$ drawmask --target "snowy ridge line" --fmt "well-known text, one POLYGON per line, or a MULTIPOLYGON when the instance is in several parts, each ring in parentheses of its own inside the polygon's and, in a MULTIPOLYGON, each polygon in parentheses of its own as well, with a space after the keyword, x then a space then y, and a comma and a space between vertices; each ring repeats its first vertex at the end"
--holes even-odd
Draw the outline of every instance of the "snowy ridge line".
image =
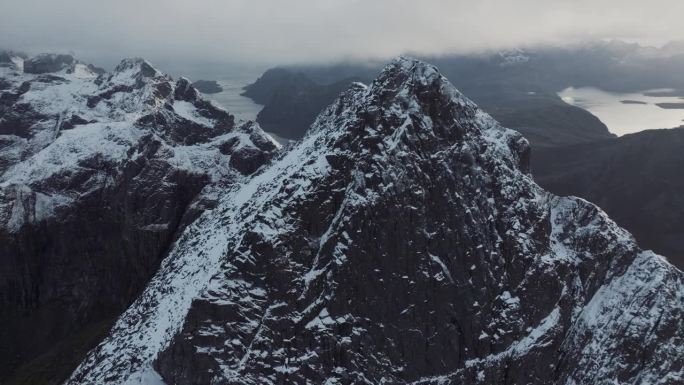
MULTIPOLYGON (((36 298, 38 310, 22 308, 23 304, 7 304, 13 312, 17 308, 40 322, 52 316, 36 316, 55 299, 50 297, 55 285, 70 287, 70 292, 57 299, 64 309, 46 311, 64 316, 76 325, 87 324, 94 303, 124 303, 133 299, 128 288, 119 289, 116 284, 145 285, 176 236, 201 248, 192 253, 193 245, 175 251, 175 257, 163 261, 161 268, 175 271, 152 280, 153 289, 135 302, 144 306, 157 306, 163 317, 147 320, 144 309, 132 310, 126 318, 119 319, 112 330, 128 348, 118 352, 103 346, 85 366, 99 360, 110 368, 137 368, 136 359, 145 359, 174 334, 185 309, 209 281, 229 247, 228 240, 207 229, 222 230, 220 219, 200 214, 225 193, 232 194, 253 174, 276 154, 279 147, 254 121, 235 124, 233 115, 207 101, 185 77, 175 80, 142 59, 124 59, 112 72, 105 72, 79 62, 69 55, 38 55, 37 57, 0 63, 0 142, 0 229, 10 245, 5 249, 23 257, 30 268, 0 282, 9 291, 8 298, 28 295, 36 298), (130 236, 112 242, 113 233, 104 233, 103 238, 75 240, 72 250, 42 250, 60 242, 60 236, 68 237, 80 225, 97 232, 102 227, 111 226, 130 236), (148 332, 147 346, 133 342, 128 327, 148 332), (112 269, 89 269, 90 264, 99 258, 114 265, 112 269), (103 282, 116 282, 104 295, 98 291, 103 282), (196 217, 207 228, 186 227, 196 217), (61 266, 80 266, 85 277, 61 266), (83 217, 99 217, 91 227, 83 217), (23 239, 29 239, 30 250, 24 254, 23 239), (103 250, 92 255, 80 250, 103 250), (117 242, 121 242, 121 254, 117 255, 117 242)), ((17 346, 17 360, 30 358, 32 352, 17 346)), ((111 380, 111 373, 101 373, 95 383, 111 380)), ((68 328, 53 337, 65 339, 68 328)), ((22 329, 19 339, 30 337, 22 329)))
POLYGON ((107 378, 109 373, 123 371, 133 381, 149 372, 152 362, 181 326, 192 300, 204 292, 212 276, 219 272, 224 256, 240 246, 240 241, 232 244, 231 239, 240 239, 240 223, 250 223, 259 212, 259 208, 269 202, 269 197, 277 190, 273 188, 289 178, 309 159, 322 157, 321 153, 309 152, 311 148, 321 148, 322 136, 310 135, 251 180, 224 195, 220 206, 206 213, 185 231, 142 295, 119 319, 107 338, 100 344, 76 370, 65 384, 100 384, 107 378), (122 361, 121 357, 131 357, 122 361))
POLYGON ((308 383, 513 383, 576 385, 627 376, 631 385, 645 378, 669 385, 680 379, 676 361, 684 357, 684 349, 677 343, 682 337, 682 274, 654 254, 640 251, 631 237, 595 206, 578 198, 559 198, 543 191, 531 178, 528 167, 529 144, 520 134, 502 127, 456 90, 433 66, 402 57, 389 65, 369 87, 354 85, 318 117, 306 137, 248 181, 222 196, 219 205, 187 229, 142 297, 120 319, 111 334, 76 372, 70 384, 131 383, 154 373, 153 366, 168 379, 183 385, 194 382, 247 384, 308 383), (636 366, 634 346, 655 351, 636 366))
POLYGON ((201 175, 208 174, 213 182, 235 176, 236 171, 231 164, 233 154, 225 154, 220 148, 222 144, 238 139, 231 151, 256 149, 253 135, 266 137, 275 149, 280 148, 255 123, 248 122, 231 130, 231 117, 224 109, 215 107, 203 98, 184 78, 176 82, 142 59, 124 59, 112 73, 96 74, 81 62, 48 74, 24 73, 22 67, 0 67, 0 77, 9 81, 13 88, 2 93, 16 98, 3 119, 11 115, 14 108, 29 109, 25 114, 38 116, 15 134, 1 135, 7 144, 0 152, 0 188, 7 193, 6 202, 0 202, 0 223, 4 222, 13 231, 18 230, 22 225, 47 219, 86 193, 53 188, 53 180, 73 178, 78 174, 94 171, 90 191, 105 186, 124 168, 147 154, 141 153, 147 143, 162 143, 154 156, 179 170, 201 175), (34 208, 26 206, 27 199, 14 199, 10 191, 24 191, 24 198, 40 193, 56 202, 34 214, 34 208), (199 140, 177 136, 188 135, 181 127, 189 124, 195 125, 190 135, 199 135, 199 140), (144 119, 151 116, 158 122, 151 126, 143 124, 144 119), (172 132, 179 125, 180 133, 172 132), (93 163, 100 165, 94 170, 93 163))

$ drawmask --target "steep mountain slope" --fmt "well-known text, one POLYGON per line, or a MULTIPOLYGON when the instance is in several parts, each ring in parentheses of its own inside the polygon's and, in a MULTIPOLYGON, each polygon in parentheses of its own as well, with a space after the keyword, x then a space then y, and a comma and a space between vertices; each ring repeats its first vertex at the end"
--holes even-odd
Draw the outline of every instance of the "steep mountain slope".
POLYGON ((535 179, 544 187, 557 194, 580 196, 598 204, 618 223, 631 231, 643 247, 650 248, 665 256, 680 269, 684 269, 684 180, 681 175, 684 168, 684 128, 646 131, 614 139, 547 150, 541 149, 533 154, 535 179))
POLYGON ((73 374, 68 384, 134 384, 152 380, 175 384, 368 383, 465 384, 678 384, 684 380, 683 317, 684 285, 682 273, 653 253, 641 251, 629 234, 614 224, 602 211, 582 199, 557 197, 536 186, 528 172, 529 144, 519 133, 503 128, 460 93, 432 66, 404 57, 390 64, 369 87, 356 84, 320 115, 305 138, 244 185, 234 187, 221 201, 186 229, 144 293, 117 322, 111 332, 73 374))
POLYGON ((253 123, 237 126, 232 116, 202 98, 186 79, 173 80, 142 59, 126 59, 111 73, 102 73, 68 55, 47 54, 25 59, 8 53, 0 70, 0 285, 0 383, 60 383, 147 284, 178 232, 214 202, 221 189, 243 181, 271 157, 277 146, 253 123))
MULTIPOLYGON (((684 57, 674 44, 659 50, 618 42, 606 42, 565 49, 553 48, 514 51, 480 56, 450 56, 431 59, 449 80, 503 125, 521 132, 530 142, 534 150, 531 163, 535 176, 542 186, 559 195, 576 195, 597 203, 618 223, 633 234, 641 245, 669 258, 676 266, 684 267, 684 212, 678 209, 681 205, 681 159, 677 134, 662 130, 629 139, 619 139, 609 133, 605 125, 589 112, 566 104, 555 93, 568 86, 590 86, 618 92, 641 92, 645 89, 664 88, 684 88, 679 72, 684 62, 684 57)), ((252 85, 247 95, 254 97, 252 91, 259 89, 260 103, 265 104, 260 121, 268 120, 272 131, 279 132, 276 122, 299 128, 293 132, 303 135, 307 126, 303 122, 314 119, 314 111, 305 120, 301 115, 295 122, 290 111, 306 111, 303 107, 292 109, 291 104, 307 103, 309 98, 291 92, 278 81, 296 72, 309 83, 329 84, 354 74, 366 78, 373 75, 367 66, 350 64, 335 66, 301 66, 269 71, 252 85), (268 96, 277 92, 280 96, 271 100, 268 96)), ((333 101, 333 96, 329 96, 325 103, 333 101)), ((675 90, 674 96, 682 92, 675 90)))

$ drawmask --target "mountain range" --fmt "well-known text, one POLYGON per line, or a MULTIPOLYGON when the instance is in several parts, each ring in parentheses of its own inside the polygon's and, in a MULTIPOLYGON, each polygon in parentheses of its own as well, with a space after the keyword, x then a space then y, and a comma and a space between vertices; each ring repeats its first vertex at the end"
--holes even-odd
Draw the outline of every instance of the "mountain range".
MULTIPOLYGON (((684 213, 679 212, 681 194, 679 165, 684 161, 684 153, 667 141, 678 136, 660 129, 647 134, 618 138, 597 118, 585 110, 567 104, 558 97, 557 92, 567 87, 595 87, 614 92, 639 92, 650 89, 669 89, 668 95, 683 95, 684 86, 678 74, 684 63, 684 53, 676 47, 682 44, 672 43, 660 49, 616 41, 611 41, 560 48, 522 49, 478 55, 457 55, 427 58, 437 65, 443 74, 503 125, 519 131, 528 139, 535 150, 531 163, 535 178, 545 188, 559 195, 575 195, 597 202, 619 223, 635 235, 640 243, 666 256, 680 268, 684 268, 684 213), (630 151, 638 147, 641 156, 651 160, 640 162, 630 151), (632 157, 629 168, 616 160, 632 157), (576 176, 571 180, 561 181, 571 173, 576 176), (610 149, 607 154, 598 153, 610 149)), ((306 65, 279 67, 266 71, 261 78, 245 89, 245 95, 264 106, 257 119, 268 131, 289 138, 300 138, 323 107, 332 101, 337 93, 354 81, 369 81, 380 71, 379 65, 372 63, 348 63, 335 65, 306 65)))
POLYGON ((368 86, 356 82, 323 110, 302 140, 281 150, 254 122, 239 123, 227 112, 206 101, 187 79, 173 80, 142 59, 125 59, 113 72, 97 74, 73 58, 45 55, 31 58, 11 57, 2 68, 2 232, 3 240, 2 281, 3 382, 88 384, 375 383, 433 384, 468 383, 592 384, 603 382, 677 384, 684 378, 682 339, 684 275, 662 257, 639 248, 631 235, 590 202, 545 192, 531 177, 531 144, 517 132, 504 128, 456 89, 435 67, 407 57, 392 61, 368 86), (25 72, 27 62, 39 69, 38 73, 25 72))
POLYGON ((253 122, 238 123, 228 112, 205 100, 186 78, 174 80, 141 59, 126 59, 111 73, 96 74, 75 59, 43 55, 31 58, 11 57, 2 68, 0 215, 2 227, 1 305, 3 383, 125 384, 271 384, 294 383, 359 384, 678 384, 684 381, 684 274, 657 254, 640 249, 633 237, 587 200, 550 194, 534 182, 530 161, 535 151, 519 132, 505 128, 452 85, 434 66, 412 58, 399 58, 383 68, 373 82, 351 84, 317 118, 301 140, 282 149, 253 122), (40 73, 26 73, 27 62, 48 63, 40 73))
POLYGON ((0 341, 0 383, 53 383, 69 374, 88 349, 104 335, 118 315, 139 295, 182 230, 205 210, 215 204, 219 192, 244 179, 273 155, 278 146, 253 123, 238 125, 231 115, 204 99, 187 79, 173 80, 141 59, 124 59, 112 73, 97 73, 68 55, 40 55, 32 58, 8 57, 0 68, 0 213, 0 341))

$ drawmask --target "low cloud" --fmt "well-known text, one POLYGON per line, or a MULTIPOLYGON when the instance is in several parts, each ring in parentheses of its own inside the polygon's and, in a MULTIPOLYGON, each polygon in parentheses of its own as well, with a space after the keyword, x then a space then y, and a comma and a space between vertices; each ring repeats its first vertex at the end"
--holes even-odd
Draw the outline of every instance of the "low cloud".
POLYGON ((445 0, 170 0, 97 0, 5 0, 0 8, 0 46, 33 52, 48 51, 71 51, 84 58, 108 62, 127 56, 141 56, 163 62, 176 60, 269 65, 273 64, 352 59, 383 59, 407 52, 426 54, 462 53, 543 44, 556 44, 592 39, 617 38, 649 42, 663 42, 684 37, 684 25, 680 19, 684 11, 682 0, 652 0, 645 2, 614 0, 484 0, 477 1, 445 0))

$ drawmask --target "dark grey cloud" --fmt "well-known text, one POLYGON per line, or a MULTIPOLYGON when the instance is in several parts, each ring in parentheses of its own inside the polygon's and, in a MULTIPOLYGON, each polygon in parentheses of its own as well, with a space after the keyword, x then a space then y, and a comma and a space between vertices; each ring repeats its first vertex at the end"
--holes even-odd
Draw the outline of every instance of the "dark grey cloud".
POLYGON ((661 42, 684 37, 684 25, 680 19, 684 11, 684 2, 679 0, 620 1, 616 0, 268 0, 4 0, 0 6, 0 45, 30 51, 74 51, 81 57, 111 59, 127 56, 142 56, 164 61, 182 57, 186 60, 264 64, 366 58, 382 59, 406 52, 429 54, 476 51, 604 38, 618 38, 651 42, 661 42))

